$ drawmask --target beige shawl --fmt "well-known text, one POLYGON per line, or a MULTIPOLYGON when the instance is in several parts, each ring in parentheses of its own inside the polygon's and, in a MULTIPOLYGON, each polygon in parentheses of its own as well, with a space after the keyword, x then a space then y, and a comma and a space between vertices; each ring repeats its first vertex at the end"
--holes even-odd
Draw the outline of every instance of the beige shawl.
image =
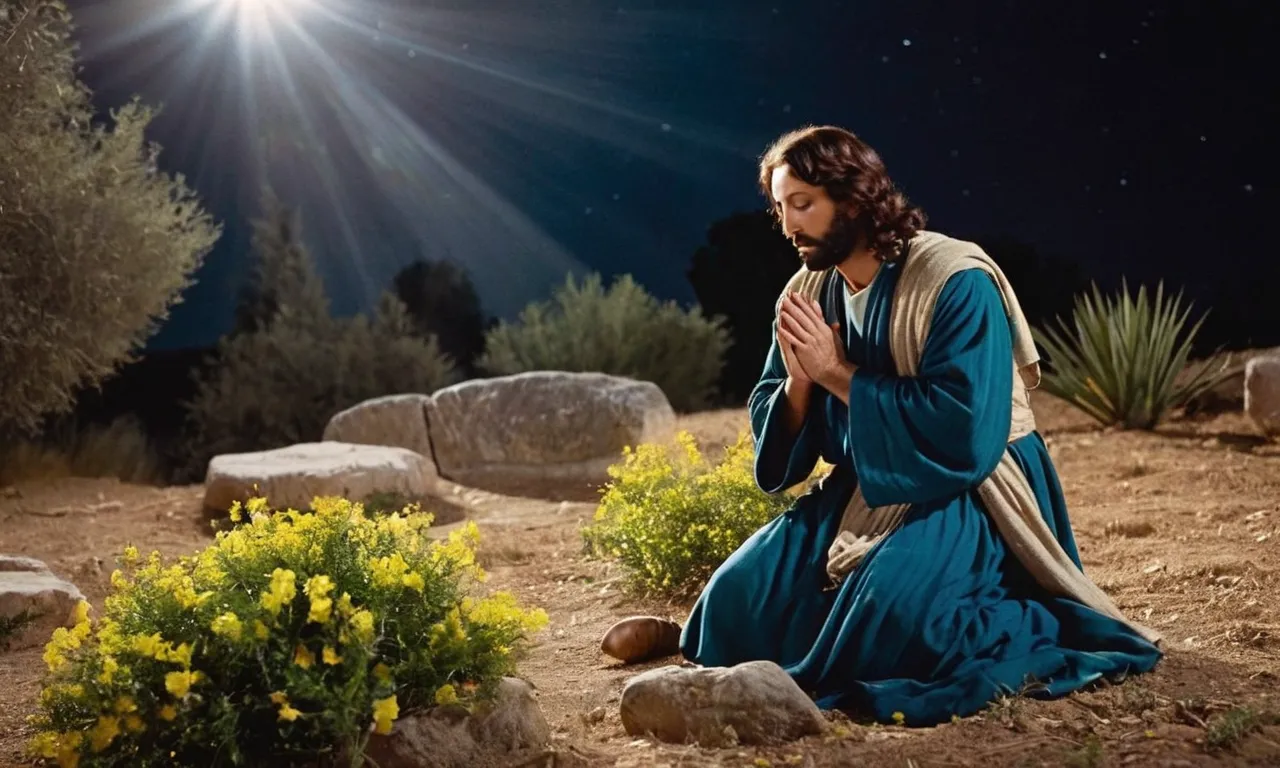
MULTIPOLYGON (((991 276, 999 288, 1014 331, 1014 368, 1010 443, 1036 430, 1027 390, 1036 388, 1040 381, 1039 358, 1030 330, 1012 287, 994 261, 977 245, 931 232, 921 232, 912 240, 894 292, 889 331, 891 352, 899 376, 915 376, 927 338, 935 302, 948 279, 961 270, 979 268, 991 276)), ((1126 624, 1151 642, 1160 642, 1158 632, 1127 620, 1108 595, 1075 566, 1044 521, 1035 494, 1008 449, 996 469, 979 485, 978 492, 1005 543, 1041 586, 1053 594, 1072 599, 1126 624)), ((874 545, 900 525, 910 505, 896 504, 870 508, 858 487, 843 513, 840 529, 828 553, 828 573, 835 584, 843 580, 874 545)), ((801 269, 789 282, 783 293, 795 291, 820 301, 819 293, 827 273, 801 269)))

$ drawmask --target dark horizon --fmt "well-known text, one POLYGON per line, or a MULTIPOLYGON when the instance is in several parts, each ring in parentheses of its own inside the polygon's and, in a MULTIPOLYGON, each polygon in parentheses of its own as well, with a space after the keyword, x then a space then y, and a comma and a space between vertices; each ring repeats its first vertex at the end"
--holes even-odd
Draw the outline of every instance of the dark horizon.
POLYGON ((236 292, 246 273, 249 218, 255 214, 257 180, 271 178, 286 201, 301 206, 307 240, 339 316, 369 310, 396 270, 418 258, 453 260, 470 271, 487 312, 507 319, 574 273, 631 274, 658 298, 693 302, 685 271, 712 222, 765 205, 755 188, 755 157, 774 136, 805 123, 838 123, 864 136, 882 155, 896 183, 930 215, 929 227, 961 237, 1003 236, 1075 262, 1106 285, 1162 280, 1195 298, 1197 308, 1239 314, 1242 329, 1266 318, 1243 304, 1243 287, 1272 278, 1276 268, 1257 225, 1276 202, 1262 55, 1276 31, 1276 12, 1246 3, 990 4, 979 10, 919 1, 869 9, 836 1, 787 6, 747 0, 719 13, 676 2, 644 2, 602 9, 584 0, 565 0, 534 15, 510 0, 485 4, 372 2, 365 31, 313 18, 302 25, 329 55, 322 57, 299 43, 279 47, 292 80, 257 71, 245 79, 232 37, 211 38, 198 19, 122 44, 152 6, 141 0, 71 1, 88 82, 102 110, 136 94, 164 109, 152 128, 167 170, 185 174, 226 232, 183 300, 148 346, 152 350, 207 346, 228 329, 236 292), (292 112, 290 87, 306 109, 292 112))

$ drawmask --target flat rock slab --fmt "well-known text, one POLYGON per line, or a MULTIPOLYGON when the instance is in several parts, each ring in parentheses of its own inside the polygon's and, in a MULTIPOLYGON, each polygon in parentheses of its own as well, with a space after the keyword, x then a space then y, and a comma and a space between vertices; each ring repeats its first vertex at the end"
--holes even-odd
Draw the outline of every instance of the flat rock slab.
POLYGON ((0 555, 0 572, 31 572, 48 571, 46 564, 38 560, 21 556, 5 555, 0 555))
POLYGON ((0 650, 17 650, 45 645, 57 627, 74 625, 75 607, 85 598, 76 586, 56 576, 40 561, 14 556, 0 556, 0 620, 6 625, 15 621, 19 622, 11 635, 0 641, 0 650))
POLYGON ((376 494, 394 494, 415 500, 430 496, 436 487, 437 476, 429 459, 405 448, 353 444, 331 441, 299 444, 265 451, 215 456, 210 462, 205 482, 204 506, 209 510, 227 511, 235 500, 244 501, 255 496, 265 496, 272 507, 306 510, 317 496, 338 496, 360 502, 376 494))
POLYGON ((720 748, 743 744, 759 745, 783 743, 825 731, 826 722, 817 706, 782 668, 773 662, 753 661, 730 667, 689 668, 670 666, 650 670, 630 679, 623 688, 620 706, 621 719, 627 734, 634 736, 650 735, 664 742, 680 744, 696 743, 704 747, 720 748))
POLYGON ((662 391, 654 383, 597 373, 537 371, 507 376, 471 380, 437 391, 427 404, 427 419, 436 463, 442 476, 471 487, 501 490, 534 480, 576 483, 608 481, 607 467, 621 461, 624 447, 669 440, 675 432, 675 414, 662 391))
POLYGON ((536 700, 532 686, 524 680, 508 677, 500 681, 495 702, 472 713, 460 708, 440 707, 398 719, 389 735, 371 735, 367 748, 368 757, 382 768, 470 768, 481 766, 510 764, 510 755, 528 750, 543 750, 550 741, 550 728, 536 700))
POLYGON ((431 397, 423 394, 398 394, 366 400, 334 415, 327 424, 322 436, 323 440, 355 444, 378 445, 405 448, 429 458, 433 457, 430 437, 428 433, 426 409, 431 397))

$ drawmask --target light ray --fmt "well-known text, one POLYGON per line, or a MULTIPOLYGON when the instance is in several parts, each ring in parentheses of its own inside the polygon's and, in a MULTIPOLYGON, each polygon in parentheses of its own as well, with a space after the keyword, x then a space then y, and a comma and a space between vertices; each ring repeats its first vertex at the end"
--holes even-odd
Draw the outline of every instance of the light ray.
MULTIPOLYGON (((608 74, 626 82, 626 46, 598 42, 584 21, 567 37, 549 42, 520 22, 525 16, 468 8, 447 12, 424 5, 392 12, 395 22, 380 21, 389 0, 179 0, 157 14, 153 0, 96 0, 89 17, 93 26, 118 25, 95 36, 110 48, 133 49, 134 81, 148 67, 161 102, 175 101, 179 90, 200 88, 198 95, 181 94, 188 108, 167 122, 185 134, 184 145, 203 134, 206 148, 191 165, 201 168, 203 194, 238 196, 237 210, 255 209, 260 186, 269 180, 284 202, 302 208, 305 235, 334 294, 335 309, 368 310, 398 268, 416 257, 450 258, 470 270, 487 309, 506 316, 586 266, 560 239, 576 217, 593 209, 578 181, 564 173, 546 172, 558 164, 578 173, 576 157, 557 152, 563 137, 587 138, 614 163, 633 158, 695 181, 707 152, 749 159, 756 148, 735 134, 681 114, 658 114, 656 98, 610 87, 587 69, 576 75, 558 49, 574 50, 573 34, 599 49, 608 74), (449 36, 474 38, 483 50, 462 52, 470 43, 449 36), (541 219, 516 201, 537 204, 541 219), (114 18, 146 22, 120 25, 114 18)), ((614 24, 608 32, 622 41, 634 27, 614 24)), ((92 51, 101 57, 118 55, 98 44, 92 51)), ((671 19, 668 28, 684 32, 680 19, 671 19)), ((637 222, 653 218, 639 211, 637 222)))

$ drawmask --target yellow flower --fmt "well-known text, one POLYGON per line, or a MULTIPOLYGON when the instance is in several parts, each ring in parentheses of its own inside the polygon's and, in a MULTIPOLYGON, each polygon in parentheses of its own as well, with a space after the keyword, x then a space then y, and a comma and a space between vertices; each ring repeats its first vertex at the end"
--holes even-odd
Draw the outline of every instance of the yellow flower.
POLYGON ((190 668, 192 649, 190 645, 184 642, 174 648, 168 643, 163 644, 165 647, 158 652, 156 656, 157 660, 166 661, 179 664, 184 668, 190 668))
POLYGON ((90 634, 90 624, 87 618, 88 603, 81 601, 77 606, 75 615, 77 619, 76 625, 69 630, 65 627, 59 627, 54 630, 42 656, 50 671, 56 671, 68 662, 63 652, 77 649, 90 634))
POLYGON ((271 694, 270 698, 273 703, 279 706, 278 715, 278 720, 292 722, 303 713, 291 706, 287 696, 284 692, 278 691, 271 694))
POLYGON ((269 628, 260 620, 255 620, 253 625, 254 635, 257 640, 265 641, 269 636, 269 628))
POLYGON ((136 702, 130 697, 126 695, 121 695, 116 700, 113 709, 116 713, 122 714, 136 712, 137 708, 136 702))
POLYGON ((123 550, 123 561, 126 566, 131 566, 137 563, 139 559, 139 552, 136 547, 131 544, 123 550))
POLYGON ((352 603, 352 599, 349 593, 344 592, 340 597, 336 606, 339 614, 343 618, 349 618, 354 612, 354 607, 352 603))
POLYGON ((177 698, 181 698, 187 695, 192 685, 204 678, 201 672, 184 671, 170 672, 165 675, 165 684, 166 690, 177 698))
POLYGON ((357 640, 364 644, 368 644, 372 642, 374 638, 374 622, 372 612, 362 609, 353 614, 350 621, 352 629, 357 640))
POLYGON ((61 740, 60 734, 53 731, 45 731, 38 734, 29 741, 27 747, 28 752, 34 756, 40 757, 48 759, 56 756, 61 740))
POLYGON ((108 746, 120 732, 119 719, 113 716, 100 716, 95 726, 90 732, 90 741, 92 750, 99 753, 108 746))
POLYGON ((115 657, 109 657, 109 654, 102 658, 102 670, 97 677, 97 681, 101 682, 101 684, 108 684, 115 679, 115 673, 120 671, 120 663, 115 661, 115 657))
POLYGON ((308 616, 308 622, 325 623, 329 620, 332 607, 332 599, 327 596, 336 587, 328 575, 319 574, 309 579, 304 588, 305 593, 310 597, 310 610, 308 616))
POLYGON ((211 631, 216 635, 229 638, 234 641, 241 639, 242 626, 239 617, 233 612, 227 612, 213 619, 211 623, 211 631))
POLYGON ((177 710, 172 704, 166 704, 160 708, 157 713, 160 718, 166 721, 173 721, 177 716, 177 710))
POLYGON ((425 584, 423 577, 418 572, 412 572, 405 575, 402 581, 405 586, 413 589, 419 592, 423 591, 425 584))
MULTIPOLYGON (((91 606, 87 601, 81 600, 76 605, 74 616, 76 626, 75 629, 80 631, 80 625, 86 625, 90 622, 88 616, 91 606)), ((80 634, 81 638, 87 635, 87 626, 80 634)))
POLYGON ((905 716, 903 712, 899 711, 892 712, 892 718, 896 724, 901 725, 905 722, 905 716))
POLYGON ((331 646, 326 645, 323 649, 322 656, 324 663, 330 665, 337 665, 341 663, 342 659, 331 646))
POLYGON ((295 573, 291 570, 275 568, 271 576, 271 580, 267 592, 263 593, 260 599, 260 603, 272 616, 276 616, 284 605, 292 601, 296 594, 295 573))
POLYGON ((298 644, 295 651, 294 663, 305 669, 313 666, 315 662, 315 657, 304 645, 298 644))
POLYGON ((395 552, 391 555, 376 559, 370 562, 374 586, 387 587, 400 584, 404 576, 409 570, 408 564, 399 552, 395 552))
POLYGON ((436 692, 434 698, 436 704, 442 706, 457 703, 458 699, 456 691, 452 684, 444 684, 436 692))
POLYGON ((373 673, 376 679, 385 682, 390 681, 391 677, 391 670, 386 664, 379 662, 373 669, 373 673))
POLYGON ((238 500, 234 500, 229 510, 229 516, 232 521, 237 523, 242 520, 242 503, 238 500))
POLYGON ((83 737, 81 733, 72 731, 61 735, 56 758, 61 768, 76 768, 79 763, 80 755, 79 750, 83 742, 83 737))
POLYGON ((391 733, 393 721, 398 717, 399 711, 396 695, 384 698, 373 701, 373 717, 376 725, 375 732, 383 735, 391 733))

